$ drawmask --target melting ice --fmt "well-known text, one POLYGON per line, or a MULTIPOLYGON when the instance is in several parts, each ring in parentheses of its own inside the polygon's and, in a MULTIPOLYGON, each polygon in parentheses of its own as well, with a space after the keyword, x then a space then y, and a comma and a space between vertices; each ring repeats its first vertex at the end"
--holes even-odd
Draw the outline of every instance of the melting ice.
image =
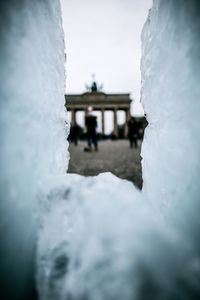
POLYGON ((66 142, 64 134, 65 121, 64 104, 64 45, 60 6, 59 1, 39 0, 32 1, 26 0, 16 0, 14 1, 0 1, 0 66, 1 71, 0 90, 0 134, 1 138, 0 155, 0 191, 1 195, 0 210, 0 291, 1 299, 31 299, 34 277, 36 234, 35 213, 38 209, 36 205, 37 183, 47 175, 64 174, 67 167, 66 142))
POLYGON ((95 177, 86 178, 78 175, 65 175, 66 161, 66 151, 63 104, 64 84, 64 50, 59 1, 44 0, 32 2, 18 0, 16 6, 8 4, 0 4, 3 12, 1 34, 3 41, 1 45, 1 62, 3 73, 0 114, 2 145, 0 152, 1 166, 0 175, 2 200, 0 205, 3 216, 0 223, 1 237, 1 276, 5 283, 9 282, 15 295, 12 299, 28 298, 23 288, 27 285, 28 273, 34 275, 32 254, 36 243, 37 254, 36 273, 37 287, 40 299, 110 299, 200 299, 199 214, 199 177, 200 172, 199 103, 199 58, 200 6, 196 0, 181 0, 174 1, 154 0, 142 33, 142 59, 141 63, 142 79, 141 97, 149 124, 145 134, 142 150, 144 187, 141 194, 131 183, 119 179, 108 172, 95 177), (38 227, 34 226, 33 205, 35 209, 38 227), (19 268, 21 273, 20 280, 16 281, 19 268), (11 25, 7 33, 7 22, 11 25), (35 243, 36 231, 38 239, 35 243))

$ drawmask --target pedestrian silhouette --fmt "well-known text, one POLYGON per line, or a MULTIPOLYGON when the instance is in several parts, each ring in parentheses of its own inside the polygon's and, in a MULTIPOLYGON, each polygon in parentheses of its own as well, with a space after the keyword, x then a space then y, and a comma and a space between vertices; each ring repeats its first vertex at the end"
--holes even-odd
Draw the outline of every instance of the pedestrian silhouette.
POLYGON ((98 145, 97 136, 96 132, 97 124, 96 116, 92 115, 92 107, 88 107, 88 112, 85 119, 86 130, 87 130, 86 134, 87 138, 88 148, 84 148, 84 151, 92 151, 92 145, 94 145, 95 151, 98 151, 98 145))
POLYGON ((78 141, 80 133, 80 129, 81 129, 79 125, 75 122, 73 126, 72 124, 70 135, 71 133, 71 141, 74 142, 74 145, 78 145, 78 141))
POLYGON ((130 148, 133 148, 133 142, 135 146, 136 149, 137 147, 138 131, 138 125, 134 117, 133 118, 132 116, 128 122, 128 136, 130 144, 130 148))

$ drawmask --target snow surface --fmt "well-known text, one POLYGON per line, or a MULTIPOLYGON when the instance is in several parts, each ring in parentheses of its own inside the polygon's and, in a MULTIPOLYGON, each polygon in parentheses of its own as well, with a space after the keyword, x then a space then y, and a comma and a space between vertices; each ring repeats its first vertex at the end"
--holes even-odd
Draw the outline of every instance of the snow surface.
POLYGON ((174 0, 165 1, 156 0, 144 27, 142 35, 142 58, 141 62, 142 82, 141 98, 149 124, 146 131, 142 149, 143 165, 143 176, 144 182, 143 191, 157 211, 165 215, 169 222, 184 231, 188 239, 193 239, 194 229, 200 229, 200 220, 196 212, 200 209, 199 201, 200 193, 199 185, 200 163, 200 137, 199 133, 200 125, 199 113, 200 109, 200 89, 199 85, 200 75, 199 65, 200 61, 200 1, 174 0))
POLYGON ((22 295, 26 294, 26 299, 30 299, 27 294, 32 280, 34 266, 33 255, 35 244, 35 227, 34 214, 38 181, 46 176, 65 173, 67 166, 67 147, 65 135, 64 89, 65 76, 64 71, 65 56, 60 4, 58 0, 37 0, 33 1, 25 0, 17 0, 13 1, 0 1, 0 33, 1 41, 0 48, 1 84, 0 93, 0 134, 1 138, 0 157, 0 188, 1 194, 0 209, 1 213, 0 222, 0 242, 1 246, 0 255, 0 280, 1 284, 0 295, 7 290, 7 294, 0 299, 24 299, 22 295))
POLYGON ((44 0, 40 1, 16 0, 13 5, 1 1, 1 38, 0 57, 2 73, 0 99, 0 127, 2 144, 0 150, 1 215, 0 226, 1 234, 0 275, 6 291, 12 293, 6 299, 30 299, 24 289, 30 290, 34 273, 34 247, 36 230, 38 234, 37 245, 37 286, 40 299, 107 300, 174 299, 200 299, 199 215, 199 162, 198 158, 200 143, 198 134, 199 122, 198 114, 199 108, 199 34, 200 30, 199 5, 196 0, 155 0, 142 34, 143 56, 141 64, 142 74, 142 100, 149 123, 142 148, 144 187, 142 194, 129 182, 120 179, 109 173, 104 173, 96 177, 83 177, 78 175, 64 174, 67 166, 65 131, 64 96, 64 45, 59 1, 44 0), (36 213, 39 228, 35 227, 34 217, 36 213))
MULTIPOLYGON (((42 184, 40 194, 40 208, 41 215, 38 242, 38 249, 37 280, 41 299, 143 299, 145 293, 151 290, 152 295, 158 294, 162 296, 168 285, 172 285, 175 275, 171 274, 175 263, 180 265, 181 259, 177 262, 173 255, 177 250, 177 242, 179 238, 174 231, 170 231, 161 219, 154 215, 154 211, 146 203, 141 193, 128 181, 119 179, 110 173, 103 173, 95 177, 87 178, 79 175, 71 174, 55 178, 50 178, 48 185, 52 187, 49 192, 42 184), (170 282, 164 279, 170 277, 170 282)), ((148 299, 153 299, 150 295, 148 299)))
POLYGON ((126 181, 120 180, 107 172, 96 177, 86 178, 76 175, 70 175, 49 181, 50 191, 41 189, 40 198, 41 213, 38 246, 38 271, 37 278, 41 299, 89 299, 93 300, 114 299, 138 300, 143 299, 198 299, 200 295, 200 264, 198 235, 199 231, 199 153, 200 142, 198 132, 200 122, 198 116, 199 108, 199 48, 198 37, 200 30, 198 1, 173 1, 155 0, 143 30, 142 37, 143 56, 141 61, 142 81, 142 100, 149 124, 146 131, 142 151, 143 160, 144 188, 142 193, 126 181))

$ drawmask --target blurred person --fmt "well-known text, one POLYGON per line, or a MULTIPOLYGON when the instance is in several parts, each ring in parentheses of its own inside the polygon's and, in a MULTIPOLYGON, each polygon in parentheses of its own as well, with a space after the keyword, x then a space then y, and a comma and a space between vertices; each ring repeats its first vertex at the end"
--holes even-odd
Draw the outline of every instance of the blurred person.
POLYGON ((138 125, 134 117, 131 117, 129 121, 128 122, 128 136, 130 144, 130 148, 133 148, 133 142, 135 146, 136 149, 137 147, 138 131, 138 125))
POLYGON ((74 145, 78 145, 78 141, 80 133, 80 127, 76 122, 72 125, 71 130, 71 131, 70 135, 71 133, 71 139, 73 143, 74 141, 74 145))
POLYGON ((92 151, 92 144, 94 145, 95 151, 98 151, 98 145, 96 129, 97 127, 97 123, 96 116, 92 115, 92 111, 93 111, 92 107, 88 107, 88 112, 85 119, 86 130, 86 134, 87 138, 88 148, 84 148, 84 151, 92 151))

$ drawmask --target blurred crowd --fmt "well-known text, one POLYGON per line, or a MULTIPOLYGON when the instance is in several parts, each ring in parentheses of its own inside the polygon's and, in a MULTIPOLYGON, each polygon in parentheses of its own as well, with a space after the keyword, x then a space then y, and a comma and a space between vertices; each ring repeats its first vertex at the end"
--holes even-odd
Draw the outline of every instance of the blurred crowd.
POLYGON ((70 132, 68 139, 69 141, 74 143, 74 145, 78 145, 79 140, 87 140, 87 145, 84 149, 84 151, 93 151, 91 150, 99 151, 98 145, 98 141, 102 139, 127 139, 128 137, 130 148, 136 147, 137 149, 138 145, 138 141, 143 139, 144 130, 147 125, 147 121, 146 121, 145 117, 141 118, 136 118, 131 116, 127 124, 123 125, 118 127, 118 132, 113 132, 109 135, 103 135, 97 132, 98 123, 97 122, 97 117, 93 113, 92 107, 88 107, 87 113, 85 117, 85 127, 84 129, 75 122, 75 123, 71 125, 70 132), (127 133, 125 133, 125 125, 129 128, 127 133))

